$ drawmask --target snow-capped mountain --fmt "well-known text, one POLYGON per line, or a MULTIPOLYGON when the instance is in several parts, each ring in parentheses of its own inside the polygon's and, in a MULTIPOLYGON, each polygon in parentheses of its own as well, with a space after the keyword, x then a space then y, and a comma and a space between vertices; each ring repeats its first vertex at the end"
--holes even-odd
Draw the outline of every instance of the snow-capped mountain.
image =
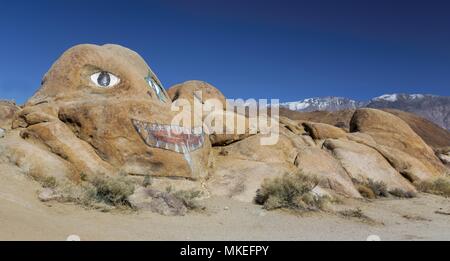
POLYGON ((424 94, 386 94, 374 98, 369 101, 359 101, 341 97, 326 97, 310 98, 294 102, 281 103, 280 107, 290 108, 290 110, 306 112, 317 111, 334 111, 346 109, 354 109, 362 107, 379 108, 392 108, 417 114, 445 128, 450 130, 450 96, 440 96, 424 94))
POLYGON ((328 97, 322 97, 310 98, 295 102, 280 103, 280 106, 288 108, 291 110, 308 112, 315 111, 334 111, 346 109, 355 109, 361 107, 363 107, 366 103, 349 99, 342 97, 334 97, 330 96, 328 97))
POLYGON ((450 130, 450 96, 442 96, 418 94, 391 94, 389 95, 384 95, 373 99, 365 106, 373 108, 391 108, 414 113, 423 117, 435 123, 440 126, 450 130))

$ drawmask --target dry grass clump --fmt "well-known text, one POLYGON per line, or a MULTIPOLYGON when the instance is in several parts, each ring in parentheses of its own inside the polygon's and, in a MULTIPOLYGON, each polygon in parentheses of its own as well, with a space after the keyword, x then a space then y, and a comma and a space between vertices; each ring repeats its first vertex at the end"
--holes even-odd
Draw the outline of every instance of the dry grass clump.
POLYGON ((411 191, 407 191, 397 188, 394 189, 389 191, 389 195, 390 194, 398 198, 407 198, 407 199, 416 197, 417 196, 415 192, 411 191))
POLYGON ((365 214, 363 212, 360 208, 355 208, 357 209, 351 209, 340 211, 339 210, 338 215, 343 216, 341 217, 348 218, 357 219, 364 222, 373 222, 373 220, 365 214))
POLYGON ((128 197, 134 193, 134 183, 130 180, 124 177, 120 176, 116 178, 99 176, 92 179, 91 183, 94 187, 96 191, 95 195, 95 199, 100 202, 115 206, 129 206, 128 197))
POLYGON ((375 199, 376 197, 375 193, 373 192, 371 188, 363 184, 356 184, 356 187, 358 191, 364 198, 371 199, 375 199))
POLYGON ((422 192, 449 197, 450 197, 450 178, 446 177, 440 177, 435 179, 418 182, 415 184, 417 189, 422 192))
POLYGON ((33 178, 39 183, 40 183, 42 187, 47 188, 55 188, 57 185, 57 181, 55 177, 49 176, 34 176, 33 178))
POLYGON ((389 195, 389 193, 387 189, 387 185, 383 182, 379 181, 375 181, 371 179, 369 179, 367 184, 369 188, 373 191, 376 197, 388 197, 389 195))
MULTIPOLYGON (((113 207, 131 207, 128 201, 128 197, 134 193, 134 183, 130 180, 123 176, 115 177, 97 176, 88 181, 83 181, 79 184, 75 184, 69 181, 67 181, 60 183, 51 181, 50 183, 58 201, 63 202, 71 202, 86 206, 94 207, 102 204, 113 207)), ((45 187, 50 187, 43 185, 47 183, 40 183, 45 187)))
POLYGON ((304 175, 300 173, 295 174, 285 174, 283 177, 265 181, 257 192, 255 199, 256 203, 264 206, 265 209, 270 210, 283 208, 304 211, 311 211, 323 209, 326 203, 328 198, 316 195, 311 192, 319 183, 317 178, 304 175))
POLYGON ((369 199, 373 199, 385 197, 389 197, 391 195, 398 198, 413 198, 417 196, 414 192, 410 191, 406 191, 399 188, 391 189, 393 190, 388 190, 387 186, 384 182, 380 181, 375 181, 369 178, 366 182, 362 182, 357 180, 352 180, 361 195, 365 198, 369 199))
POLYGON ((175 192, 171 192, 171 194, 181 201, 183 202, 187 209, 192 210, 202 210, 206 208, 200 204, 198 200, 202 195, 202 192, 197 190, 192 189, 190 190, 180 190, 175 192))
POLYGON ((364 198, 373 199, 382 197, 386 197, 390 196, 388 191, 387 186, 384 182, 380 181, 375 181, 371 179, 367 179, 369 180, 363 182, 355 179, 353 179, 353 183, 354 183, 357 189, 364 198))

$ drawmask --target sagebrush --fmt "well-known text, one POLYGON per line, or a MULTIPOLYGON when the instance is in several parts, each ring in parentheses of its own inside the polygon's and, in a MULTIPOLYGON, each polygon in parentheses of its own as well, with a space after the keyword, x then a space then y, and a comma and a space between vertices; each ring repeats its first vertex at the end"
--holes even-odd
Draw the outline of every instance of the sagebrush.
POLYGON ((265 180, 261 187, 257 192, 255 199, 255 203, 263 205, 265 209, 270 210, 283 208, 297 210, 307 211, 323 209, 328 198, 322 196, 316 195, 311 191, 319 184, 319 180, 315 177, 307 176, 301 173, 296 173, 294 174, 286 174, 281 177, 270 180, 265 180))
POLYGON ((447 197, 450 197, 450 178, 446 176, 447 177, 441 177, 434 179, 418 182, 414 183, 419 191, 427 193, 439 195, 447 197))

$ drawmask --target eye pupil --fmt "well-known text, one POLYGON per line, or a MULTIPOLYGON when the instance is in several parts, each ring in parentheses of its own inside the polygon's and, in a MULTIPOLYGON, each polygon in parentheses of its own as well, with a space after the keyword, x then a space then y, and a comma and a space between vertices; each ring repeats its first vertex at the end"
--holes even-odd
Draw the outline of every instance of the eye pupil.
POLYGON ((106 87, 110 85, 111 79, 109 73, 105 72, 101 72, 98 77, 97 81, 98 85, 106 87))

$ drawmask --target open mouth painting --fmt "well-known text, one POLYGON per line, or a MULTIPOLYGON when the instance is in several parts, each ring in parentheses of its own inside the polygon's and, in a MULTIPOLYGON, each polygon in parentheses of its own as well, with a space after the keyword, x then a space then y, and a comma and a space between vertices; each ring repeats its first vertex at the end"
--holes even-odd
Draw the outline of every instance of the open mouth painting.
POLYGON ((191 129, 173 125, 163 125, 156 123, 149 123, 137 120, 131 120, 137 131, 148 146, 164 149, 184 154, 190 152, 192 152, 202 147, 204 143, 205 136, 201 127, 191 129))

